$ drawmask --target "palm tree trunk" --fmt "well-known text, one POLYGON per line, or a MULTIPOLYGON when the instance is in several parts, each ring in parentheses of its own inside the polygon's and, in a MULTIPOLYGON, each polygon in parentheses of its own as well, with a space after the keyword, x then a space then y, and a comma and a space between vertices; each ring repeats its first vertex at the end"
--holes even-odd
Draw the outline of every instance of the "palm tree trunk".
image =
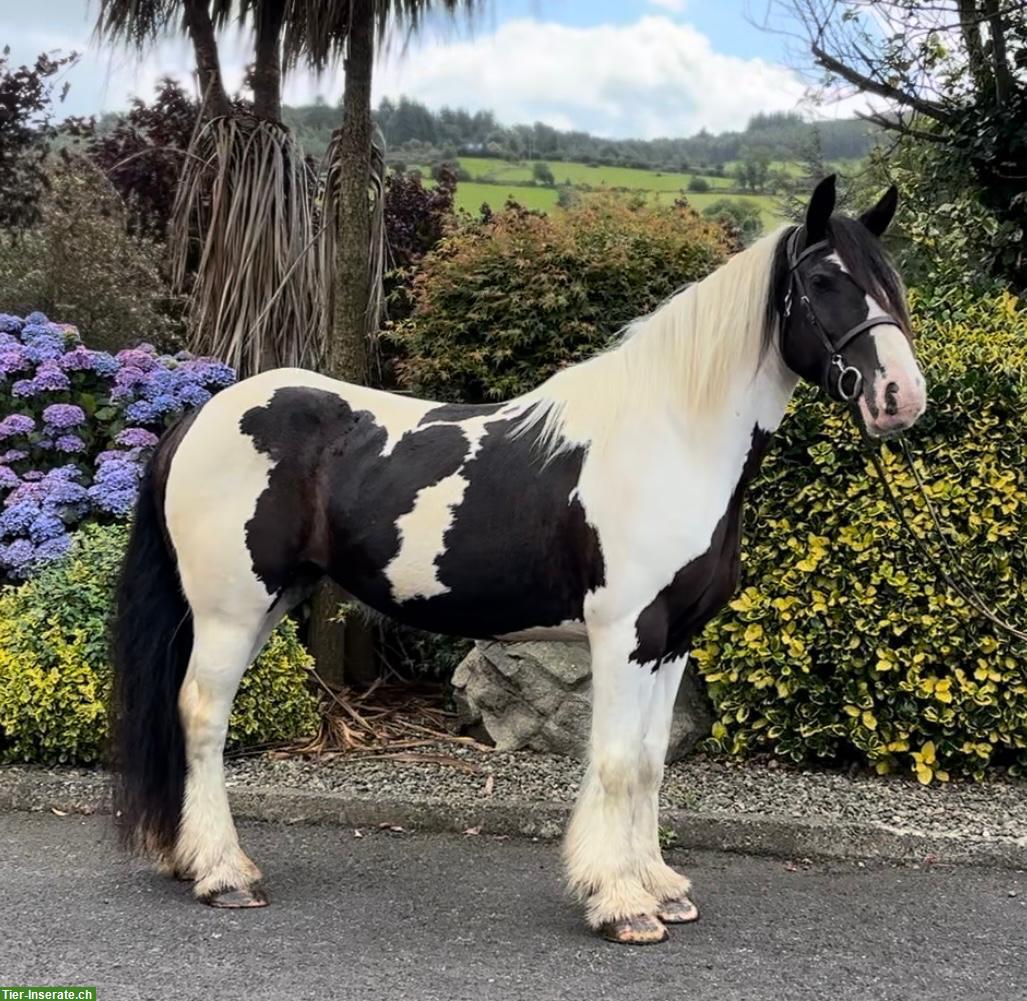
POLYGON ((252 81, 254 97, 254 113, 259 117, 277 122, 281 122, 281 34, 284 16, 284 3, 266 0, 260 5, 256 27, 255 60, 252 81))
POLYGON ((211 118, 227 115, 230 110, 230 103, 222 79, 216 37, 206 0, 184 0, 184 23, 194 46, 204 117, 211 118))
POLYGON ((365 383, 368 375, 367 316, 369 296, 370 214, 369 191, 372 134, 371 97, 374 38, 374 0, 352 0, 352 21, 345 63, 345 84, 339 158, 341 173, 338 203, 340 236, 337 255, 334 331, 328 362, 329 374, 351 382, 365 383))
MULTIPOLYGON (((363 385, 369 374, 367 337, 369 300, 370 220, 369 188, 372 134, 371 93, 374 46, 374 0, 352 0, 345 72, 342 127, 339 148, 340 179, 337 205, 339 234, 336 265, 335 314, 327 361, 328 375, 363 385)), ((331 680, 356 684, 370 682, 375 676, 372 638, 369 623, 351 615, 347 624, 336 620, 339 605, 348 598, 334 582, 325 581, 315 594, 308 640, 320 673, 331 680)))

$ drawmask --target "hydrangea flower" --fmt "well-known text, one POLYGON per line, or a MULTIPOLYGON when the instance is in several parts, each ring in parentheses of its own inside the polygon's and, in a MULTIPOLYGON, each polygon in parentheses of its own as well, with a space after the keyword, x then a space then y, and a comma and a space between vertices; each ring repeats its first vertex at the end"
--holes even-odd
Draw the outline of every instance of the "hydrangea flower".
POLYGON ((35 556, 35 550, 31 542, 27 539, 17 539, 8 545, 0 545, 0 566, 8 569, 14 577, 23 576, 22 572, 35 556))
POLYGON ((72 404, 57 403, 45 408, 42 415, 44 423, 50 427, 58 429, 67 429, 80 426, 86 422, 86 416, 84 410, 79 406, 72 404))
POLYGON ((66 373, 53 361, 45 361, 39 366, 32 382, 37 391, 63 391, 70 389, 70 382, 66 373))
POLYGON ((159 440, 157 435, 144 428, 130 427, 121 431, 114 440, 116 444, 129 448, 149 448, 155 446, 159 440))
POLYGON ((36 425, 34 419, 26 415, 20 414, 11 414, 0 420, 0 439, 4 439, 18 435, 31 433, 35 429, 36 425))
POLYGON ((211 394, 209 390, 199 385, 187 383, 179 388, 176 392, 176 397, 181 404, 187 407, 197 407, 201 406, 211 398, 211 394))
POLYGON ((21 345, 15 347, 7 346, 0 348, 0 374, 6 375, 31 370, 32 362, 21 345))
POLYGON ((82 438, 77 435, 72 434, 68 434, 57 437, 54 442, 54 446, 57 451, 70 454, 75 453, 80 453, 86 451, 86 445, 82 438))
POLYGON ((23 319, 0 313, 0 392, 6 391, 8 414, 0 420, 0 581, 28 577, 48 561, 60 557, 70 547, 70 531, 86 516, 127 518, 135 502, 147 453, 158 443, 160 430, 184 409, 203 405, 217 390, 236 381, 234 370, 212 358, 198 358, 183 350, 172 357, 159 354, 155 346, 144 343, 113 355, 86 347, 74 326, 52 322, 38 311, 23 319), (79 401, 88 398, 95 402, 84 408, 79 401), (114 429, 128 422, 129 426, 112 435, 114 429))

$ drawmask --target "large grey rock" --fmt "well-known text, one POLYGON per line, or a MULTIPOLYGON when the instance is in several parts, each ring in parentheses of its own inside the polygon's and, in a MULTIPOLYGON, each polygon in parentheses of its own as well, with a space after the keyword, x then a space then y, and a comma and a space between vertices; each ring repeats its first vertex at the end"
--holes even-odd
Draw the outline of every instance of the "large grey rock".
MULTIPOLYGON (((591 713, 590 655, 586 643, 542 642, 505 643, 480 641, 460 664, 453 675, 454 694, 464 729, 492 742, 501 750, 529 749, 584 758, 587 750, 591 713)), ((690 668, 686 673, 677 698, 667 760, 683 758, 711 730, 712 714, 705 687, 690 668)))

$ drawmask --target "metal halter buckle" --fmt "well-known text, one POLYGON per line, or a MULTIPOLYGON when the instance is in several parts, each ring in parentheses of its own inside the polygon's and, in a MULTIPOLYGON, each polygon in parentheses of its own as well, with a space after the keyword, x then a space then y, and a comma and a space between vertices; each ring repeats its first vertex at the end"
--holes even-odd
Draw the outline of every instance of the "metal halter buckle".
POLYGON ((852 366, 846 366, 840 354, 833 354, 830 365, 838 371, 838 375, 836 383, 836 391, 840 400, 847 403, 856 399, 862 390, 863 378, 859 370, 852 366), (851 379, 851 389, 846 388, 846 378, 851 379))

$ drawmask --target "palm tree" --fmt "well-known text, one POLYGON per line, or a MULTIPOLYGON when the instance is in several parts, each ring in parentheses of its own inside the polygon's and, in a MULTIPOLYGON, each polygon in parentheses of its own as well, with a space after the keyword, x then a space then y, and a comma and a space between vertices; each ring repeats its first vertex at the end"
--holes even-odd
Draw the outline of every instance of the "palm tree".
POLYGON ((193 43, 201 98, 201 116, 183 164, 168 232, 172 276, 178 289, 189 290, 189 336, 192 349, 222 358, 244 375, 280 365, 320 366, 326 356, 330 326, 323 294, 324 268, 319 252, 316 177, 281 118, 281 36, 289 0, 100 0, 97 34, 143 49, 164 32, 180 27, 193 43), (249 80, 254 100, 248 105, 231 101, 223 85, 216 31, 236 18, 254 28, 254 61, 249 80))
POLYGON ((345 236, 337 244, 333 329, 326 366, 329 374, 352 381, 364 381, 369 373, 368 348, 378 320, 377 282, 367 280, 377 272, 371 207, 381 204, 368 193, 376 189, 376 151, 371 113, 372 74, 375 54, 397 29, 415 33, 433 9, 455 16, 460 10, 470 17, 482 0, 290 0, 284 31, 285 59, 290 66, 302 61, 319 74, 341 59, 344 65, 344 90, 341 126, 328 153, 328 165, 336 181, 334 195, 338 234, 345 236))
MULTIPOLYGON (((326 158, 331 205, 326 206, 326 215, 334 215, 336 225, 328 232, 340 235, 334 250, 329 242, 325 249, 325 262, 334 264, 332 331, 325 365, 328 374, 354 382, 366 382, 370 375, 369 350, 379 319, 382 224, 372 222, 372 210, 382 208, 380 181, 385 168, 374 142, 371 101, 374 55, 396 27, 415 32, 433 7, 454 15, 462 9, 469 15, 480 3, 470 0, 291 0, 284 30, 284 48, 287 65, 304 62, 319 74, 341 58, 344 64, 344 90, 341 126, 336 132, 326 158)), ((366 622, 352 620, 343 625, 336 612, 347 599, 341 589, 328 582, 315 595, 309 638, 311 649, 318 664, 345 663, 348 680, 369 680, 373 674, 371 630, 366 622)))

